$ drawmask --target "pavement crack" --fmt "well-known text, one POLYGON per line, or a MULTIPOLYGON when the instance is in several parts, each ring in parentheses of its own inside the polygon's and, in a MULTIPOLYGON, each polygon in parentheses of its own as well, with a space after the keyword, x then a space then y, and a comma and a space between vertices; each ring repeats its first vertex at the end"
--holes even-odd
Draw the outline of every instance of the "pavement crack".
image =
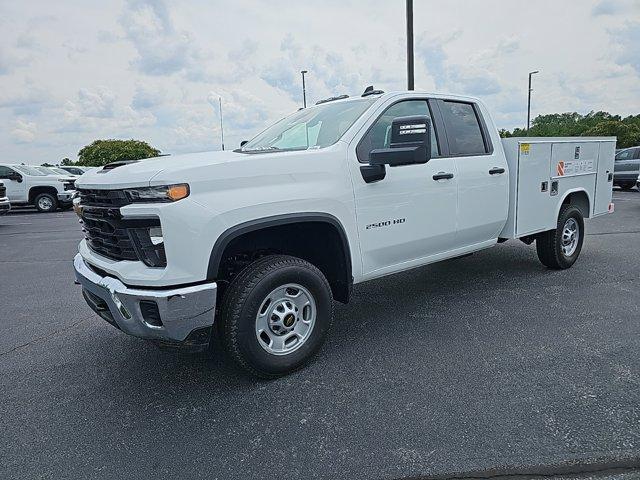
POLYGON ((58 334, 72 329, 81 323, 93 317, 93 315, 89 315, 63 328, 54 331, 49 334, 36 338, 30 341, 12 348, 3 352, 0 352, 0 357, 4 356, 16 351, 33 345, 41 341, 46 340, 58 334))
POLYGON ((601 236, 608 235, 629 234, 640 234, 640 230, 636 230, 634 231, 629 231, 609 232, 604 232, 586 233, 586 236, 601 236))
POLYGON ((396 480, 503 480, 516 479, 520 480, 553 479, 560 479, 567 480, 571 478, 577 479, 587 475, 600 477, 604 479, 609 476, 630 473, 636 473, 640 471, 640 458, 599 463, 598 462, 579 465, 565 465, 530 467, 499 470, 490 470, 469 472, 450 475, 433 475, 404 477, 396 480))

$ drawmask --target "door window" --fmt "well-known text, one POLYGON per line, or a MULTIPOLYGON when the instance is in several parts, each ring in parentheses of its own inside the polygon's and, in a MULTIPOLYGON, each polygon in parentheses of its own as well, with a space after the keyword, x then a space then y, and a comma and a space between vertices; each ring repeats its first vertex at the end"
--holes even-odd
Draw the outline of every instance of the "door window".
POLYGON ((13 170, 8 167, 2 166, 0 166, 0 179, 8 179, 12 173, 16 173, 13 170))
POLYGON ((634 157, 635 150, 633 149, 627 149, 622 151, 621 151, 615 156, 615 160, 618 161, 633 159, 634 157))
POLYGON ((481 127, 473 105, 472 104, 452 101, 444 101, 440 104, 444 120, 450 152, 452 156, 461 155, 481 155, 487 153, 481 127))
MULTIPOLYGON (((388 148, 390 144, 391 128, 392 121, 397 117, 422 115, 432 119, 426 100, 407 100, 395 104, 391 106, 380 116, 358 144, 356 151, 358 160, 363 163, 368 163, 369 159, 369 154, 373 149, 388 148)), ((432 120, 431 123, 431 156, 435 157, 439 156, 439 151, 434 128, 432 120)))

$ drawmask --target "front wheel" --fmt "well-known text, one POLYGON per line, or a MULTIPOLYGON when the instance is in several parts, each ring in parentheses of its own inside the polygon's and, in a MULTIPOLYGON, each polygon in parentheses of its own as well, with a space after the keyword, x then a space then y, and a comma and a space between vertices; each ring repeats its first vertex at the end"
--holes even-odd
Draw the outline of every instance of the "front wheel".
POLYGON ((219 318, 223 342, 227 351, 241 368, 259 377, 270 378, 287 374, 303 366, 319 351, 326 337, 333 320, 333 301, 330 286, 321 271, 311 264, 299 258, 282 255, 273 255, 259 259, 247 267, 234 278, 224 295, 219 318))
POLYGON ((584 220, 581 211, 577 207, 570 205, 562 205, 558 219, 556 229, 538 234, 536 241, 536 247, 539 260, 546 266, 553 269, 566 269, 572 266, 575 262, 580 254, 584 238, 584 220))
POLYGON ((56 211, 58 207, 58 202, 56 197, 51 194, 47 193, 42 193, 37 195, 34 201, 35 206, 39 212, 44 213, 48 213, 56 211))

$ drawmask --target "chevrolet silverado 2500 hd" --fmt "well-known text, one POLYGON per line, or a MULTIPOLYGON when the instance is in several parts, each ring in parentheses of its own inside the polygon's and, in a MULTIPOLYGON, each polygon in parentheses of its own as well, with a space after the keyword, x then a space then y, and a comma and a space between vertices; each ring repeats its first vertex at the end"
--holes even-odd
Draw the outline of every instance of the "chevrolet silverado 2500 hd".
POLYGON ((229 353, 246 371, 265 377, 281 375, 300 367, 319 350, 333 321, 333 300, 348 302, 353 284, 484 249, 513 237, 535 244, 540 261, 551 269, 567 269, 578 259, 585 236, 584 219, 611 212, 615 138, 511 138, 502 141, 485 105, 476 98, 413 92, 384 93, 368 89, 362 97, 332 99, 284 118, 235 151, 201 153, 108 165, 104 169, 87 173, 77 181, 79 195, 76 206, 85 235, 73 264, 86 301, 103 319, 127 333, 173 346, 204 347, 209 343, 214 325, 229 353))
POLYGON ((0 164, 0 178, 5 184, 7 196, 13 205, 34 205, 38 211, 47 213, 56 211, 59 207, 63 209, 72 208, 72 197, 75 192, 74 179, 66 175, 52 175, 43 172, 33 166, 28 165, 0 164))

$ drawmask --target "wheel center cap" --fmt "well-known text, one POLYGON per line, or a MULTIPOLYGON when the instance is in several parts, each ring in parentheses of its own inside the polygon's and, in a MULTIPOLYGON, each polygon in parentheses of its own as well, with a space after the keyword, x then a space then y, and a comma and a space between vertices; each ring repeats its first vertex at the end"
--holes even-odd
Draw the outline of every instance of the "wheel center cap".
POLYGON ((284 326, 288 328, 292 326, 294 326, 293 325, 295 321, 295 316, 292 314, 288 314, 284 317, 283 322, 284 326))

